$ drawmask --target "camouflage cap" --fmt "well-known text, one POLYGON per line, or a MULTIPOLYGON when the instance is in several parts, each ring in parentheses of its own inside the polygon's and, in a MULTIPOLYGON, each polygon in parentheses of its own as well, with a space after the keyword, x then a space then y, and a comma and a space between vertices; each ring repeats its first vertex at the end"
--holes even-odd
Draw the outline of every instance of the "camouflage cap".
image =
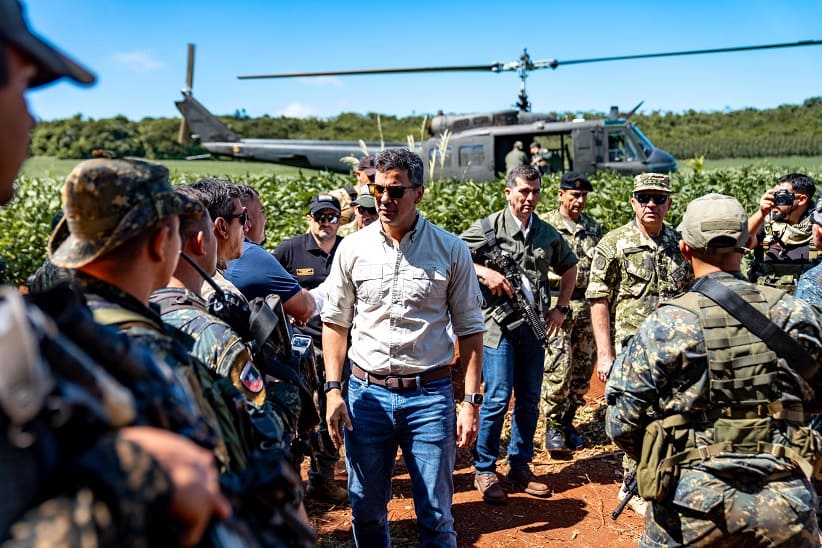
POLYGON ((559 188, 563 190, 574 190, 593 191, 593 187, 585 176, 575 171, 571 171, 564 173, 561 179, 559 188))
POLYGON ((671 193, 670 178, 668 175, 657 173, 642 173, 635 176, 633 192, 638 192, 648 190, 655 190, 667 192, 671 193))
POLYGON ((748 226, 748 216, 739 201, 732 197, 715 193, 711 193, 691 201, 687 207, 681 223, 678 228, 685 243, 693 249, 705 254, 723 254, 735 251, 744 252, 749 237, 748 226))
POLYGON ((30 82, 28 87, 32 88, 44 85, 64 76, 72 79, 79 83, 90 84, 95 81, 94 75, 71 59, 31 32, 24 17, 22 6, 18 0, 0 0, 0 43, 6 43, 28 56, 39 69, 30 82))
POLYGON ((376 201, 374 197, 370 193, 366 192, 367 193, 360 194, 357 199, 352 202, 352 204, 368 208, 376 208, 376 201))
POLYGON ((93 159, 79 163, 67 177, 62 192, 63 207, 65 214, 56 227, 49 240, 48 249, 52 262, 61 267, 78 268, 112 251, 125 242, 172 215, 195 215, 202 212, 202 205, 174 192, 169 180, 169 171, 164 166, 137 159, 93 159), (69 236, 60 244, 67 231, 69 236))

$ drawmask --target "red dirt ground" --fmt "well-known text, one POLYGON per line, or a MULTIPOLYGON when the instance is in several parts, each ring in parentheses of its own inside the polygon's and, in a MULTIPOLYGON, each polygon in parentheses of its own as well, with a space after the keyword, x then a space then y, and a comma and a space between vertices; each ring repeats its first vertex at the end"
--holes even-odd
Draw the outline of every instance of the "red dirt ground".
MULTIPOLYGON (((573 453, 569 460, 554 460, 538 447, 533 464, 535 475, 549 485, 553 493, 550 498, 535 498, 523 493, 510 493, 507 506, 493 506, 486 504, 473 486, 473 466, 469 450, 459 450, 454 474, 455 492, 453 510, 459 546, 467 547, 540 546, 617 547, 636 546, 642 531, 642 519, 626 508, 618 521, 611 521, 610 514, 617 503, 616 495, 619 488, 618 469, 621 475, 621 453, 607 440, 602 423, 604 404, 602 397, 603 385, 594 378, 584 407, 577 412, 575 424, 588 441, 586 448, 573 453)), ((393 546, 417 546, 417 537, 409 476, 399 455, 393 482, 393 495, 389 508, 393 546)), ((319 535, 319 546, 353 546, 350 508, 306 501, 309 516, 319 535)), ((346 475, 343 461, 337 467, 337 479, 344 485, 346 475)), ((498 471, 502 474, 508 471, 502 461, 498 471)), ((536 437, 538 446, 543 433, 540 428, 536 437)))

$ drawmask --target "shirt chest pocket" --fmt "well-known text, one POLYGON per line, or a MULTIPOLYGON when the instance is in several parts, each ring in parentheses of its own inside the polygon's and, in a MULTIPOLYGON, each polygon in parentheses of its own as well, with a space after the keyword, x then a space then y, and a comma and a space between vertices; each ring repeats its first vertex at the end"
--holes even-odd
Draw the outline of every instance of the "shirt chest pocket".
POLYGON ((431 265, 417 265, 407 267, 404 271, 401 278, 402 282, 402 295, 405 301, 414 301, 418 302, 424 299, 442 300, 446 296, 447 290, 447 280, 444 273, 435 266, 431 265))
POLYGON ((624 251, 625 263, 625 271, 626 275, 623 286, 625 290, 634 297, 638 297, 642 295, 646 288, 652 281, 655 276, 655 270, 653 264, 654 256, 650 250, 642 248, 629 248, 624 251))
POLYGON ((384 297, 387 290, 387 285, 384 281, 383 269, 383 265, 364 265, 354 267, 352 271, 352 280, 356 289, 357 299, 366 303, 373 304, 379 304, 384 297))

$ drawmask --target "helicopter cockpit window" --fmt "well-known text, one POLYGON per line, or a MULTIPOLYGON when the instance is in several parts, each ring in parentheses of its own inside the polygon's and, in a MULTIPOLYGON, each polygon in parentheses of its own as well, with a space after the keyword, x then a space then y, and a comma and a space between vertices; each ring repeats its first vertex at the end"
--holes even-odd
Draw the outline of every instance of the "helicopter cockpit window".
POLYGON ((608 153, 610 162, 619 162, 634 161, 638 159, 638 155, 634 144, 630 139, 626 139, 626 135, 619 130, 618 132, 609 132, 608 137, 608 153))
POLYGON ((460 166, 477 165, 482 165, 484 162, 484 146, 481 144, 477 144, 473 145, 468 145, 460 146, 458 153, 460 166))
POLYGON ((631 126, 631 130, 632 129, 646 158, 650 157, 653 151, 653 146, 648 138, 643 134, 639 128, 635 126, 631 126))

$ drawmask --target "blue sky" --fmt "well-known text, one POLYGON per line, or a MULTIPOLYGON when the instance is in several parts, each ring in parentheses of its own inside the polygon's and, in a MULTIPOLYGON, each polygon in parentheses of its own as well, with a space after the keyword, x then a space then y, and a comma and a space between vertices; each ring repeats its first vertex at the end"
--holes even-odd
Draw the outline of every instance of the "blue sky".
MULTIPOLYGON (((335 77, 331 78, 240 81, 239 74, 402 67, 488 64, 516 60, 526 46, 533 59, 571 59, 822 39, 822 0, 669 1, 576 1, 506 2, 482 0, 455 2, 421 0, 373 2, 214 0, 23 0, 33 29, 92 69, 100 79, 90 90, 64 83, 29 94, 35 116, 48 120, 81 114, 95 119, 122 114, 132 119, 178 116, 173 103, 184 84, 186 43, 197 44, 194 95, 216 114, 228 114, 242 108, 250 115, 332 116, 346 111, 397 114, 488 111, 508 108, 515 102, 520 83, 515 73, 472 73, 335 77)), ((643 111, 715 110, 772 107, 822 95, 822 45, 806 48, 568 66, 531 72, 527 89, 535 111, 607 111, 612 104, 627 110, 644 99, 643 111)))

